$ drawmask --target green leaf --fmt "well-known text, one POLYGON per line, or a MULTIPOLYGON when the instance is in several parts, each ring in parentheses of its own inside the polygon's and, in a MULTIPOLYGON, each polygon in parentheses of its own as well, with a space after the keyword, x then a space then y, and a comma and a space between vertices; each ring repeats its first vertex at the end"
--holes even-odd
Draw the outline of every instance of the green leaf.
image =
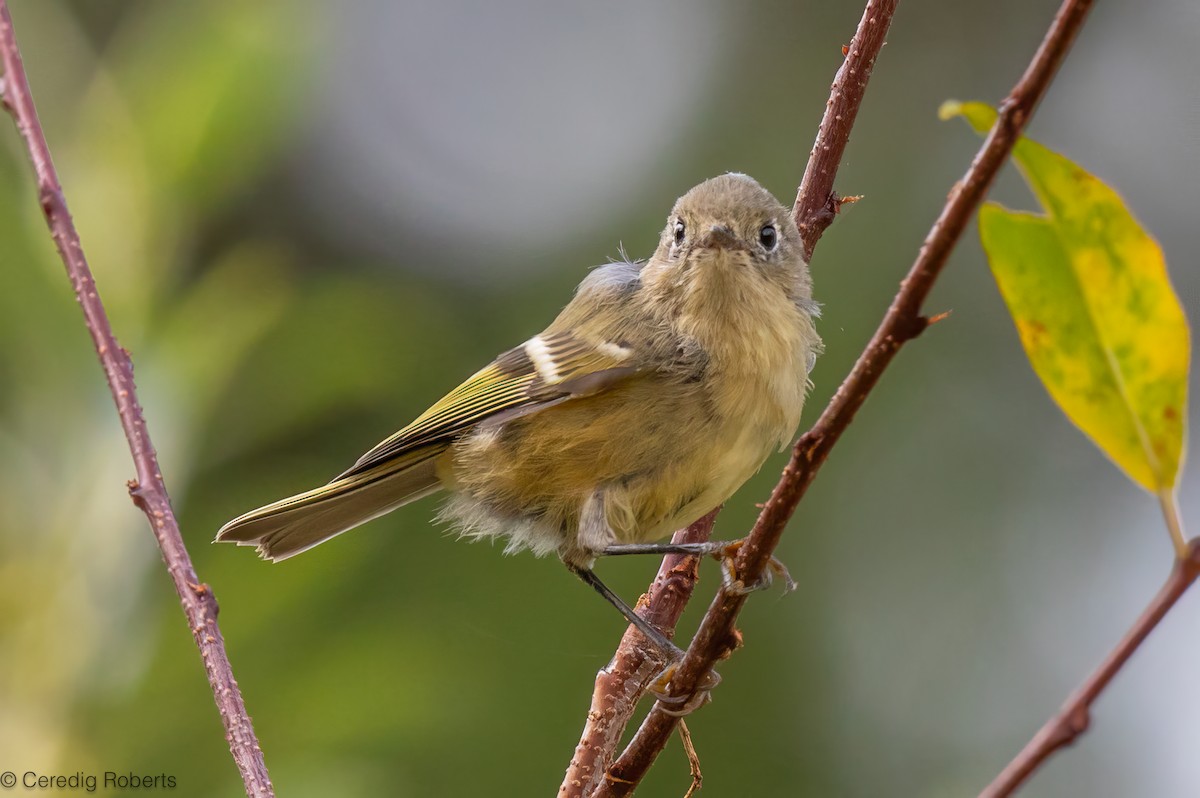
MULTIPOLYGON (((1014 159, 1045 211, 1045 215, 1012 211, 990 202, 981 209, 979 220, 982 241, 994 275, 1033 368, 1066 415, 1138 484, 1161 497, 1174 491, 1183 457, 1190 344, 1188 323, 1169 279, 1160 246, 1137 222, 1116 192, 1072 161, 1024 137, 1014 148, 1014 159)), ((961 114, 981 135, 995 122, 997 112, 982 103, 946 103, 940 111, 943 118, 961 114)))

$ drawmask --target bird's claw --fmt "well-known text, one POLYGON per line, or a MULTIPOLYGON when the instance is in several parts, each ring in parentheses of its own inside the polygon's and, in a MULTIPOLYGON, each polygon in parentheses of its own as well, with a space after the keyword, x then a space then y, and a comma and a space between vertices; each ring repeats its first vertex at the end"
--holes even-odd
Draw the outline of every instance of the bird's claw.
POLYGON ((670 693, 671 683, 678 668, 680 660, 676 660, 665 667, 648 687, 648 692, 658 700, 664 713, 673 717, 685 717, 711 701, 711 691, 719 685, 721 678, 716 671, 710 670, 690 694, 677 696, 670 693))
POLYGON ((737 552, 745 542, 745 539, 730 542, 712 555, 720 560, 722 576, 722 588, 727 594, 741 596, 769 588, 773 583, 775 576, 784 580, 784 593, 793 592, 797 586, 783 563, 772 555, 768 561, 768 567, 756 581, 747 585, 736 575, 735 560, 737 552))

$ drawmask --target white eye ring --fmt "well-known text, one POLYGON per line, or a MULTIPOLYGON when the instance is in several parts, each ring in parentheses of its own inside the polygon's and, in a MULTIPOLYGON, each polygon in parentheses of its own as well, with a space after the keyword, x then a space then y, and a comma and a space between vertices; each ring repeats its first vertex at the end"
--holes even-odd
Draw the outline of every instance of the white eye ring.
POLYGON ((673 231, 674 244, 677 246, 682 244, 685 238, 686 230, 684 222, 680 219, 675 220, 673 231))

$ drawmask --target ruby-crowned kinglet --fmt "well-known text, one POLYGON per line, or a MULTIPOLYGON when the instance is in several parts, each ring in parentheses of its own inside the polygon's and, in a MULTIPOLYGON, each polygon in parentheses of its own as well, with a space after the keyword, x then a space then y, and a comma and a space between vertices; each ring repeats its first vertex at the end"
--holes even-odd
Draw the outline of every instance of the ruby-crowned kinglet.
POLYGON ((811 368, 822 345, 812 323, 817 310, 799 235, 791 213, 752 178, 729 173, 697 185, 675 203, 655 254, 645 263, 618 262, 593 270, 580 284, 573 299, 545 331, 500 356, 328 484, 249 512, 223 526, 216 540, 256 546, 264 559, 282 560, 414 500, 444 489, 452 495, 441 512, 470 537, 506 537, 509 550, 528 548, 541 555, 553 552, 659 644, 665 639, 601 584, 590 569, 598 555, 671 549, 641 545, 668 536, 726 500, 759 468, 770 453, 788 444, 798 426, 811 368))

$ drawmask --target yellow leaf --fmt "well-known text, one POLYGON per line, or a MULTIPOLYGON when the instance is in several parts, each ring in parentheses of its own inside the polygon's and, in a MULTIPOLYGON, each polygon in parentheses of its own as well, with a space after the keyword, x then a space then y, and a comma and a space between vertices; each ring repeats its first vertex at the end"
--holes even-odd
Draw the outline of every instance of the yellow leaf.
MULTIPOLYGON (((1035 142, 1022 138, 1013 151, 1016 162, 1047 214, 1041 215, 1011 211, 991 202, 980 211, 980 234, 993 272, 1034 369, 1064 413, 1136 482, 1162 498, 1174 490, 1183 456, 1190 343, 1187 320, 1169 280, 1160 246, 1136 221, 1115 191, 1073 162, 1035 142)), ((946 103, 941 116, 963 115, 977 131, 985 132, 995 120, 995 111, 979 103, 946 103)))

